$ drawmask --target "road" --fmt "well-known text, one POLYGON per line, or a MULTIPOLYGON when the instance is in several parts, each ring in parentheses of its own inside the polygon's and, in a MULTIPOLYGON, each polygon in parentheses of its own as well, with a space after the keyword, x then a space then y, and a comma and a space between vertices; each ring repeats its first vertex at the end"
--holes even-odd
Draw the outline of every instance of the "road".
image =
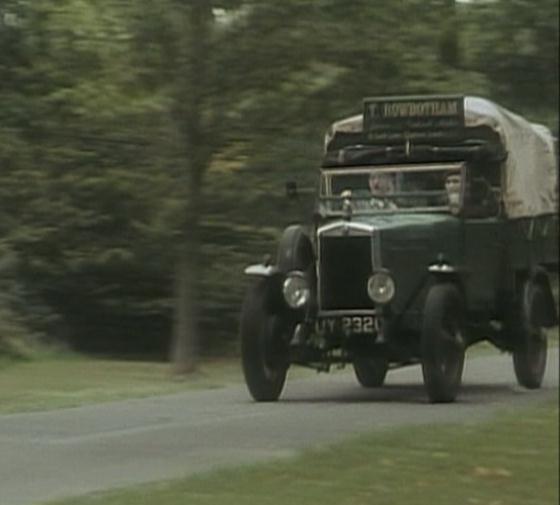
POLYGON ((504 408, 518 408, 551 398, 558 399, 558 348, 550 352, 543 389, 528 392, 516 385, 510 356, 497 354, 468 360, 465 365, 464 384, 457 402, 449 405, 429 405, 426 400, 419 367, 404 368, 389 373, 386 387, 379 390, 366 390, 359 387, 351 372, 317 376, 312 378, 289 381, 280 402, 272 404, 251 403, 244 386, 234 386, 219 390, 192 392, 168 396, 112 403, 48 412, 0 416, 0 505, 28 505, 99 490, 177 477, 225 466, 290 456, 303 449, 342 440, 363 432, 413 424, 461 422, 477 422, 504 408))

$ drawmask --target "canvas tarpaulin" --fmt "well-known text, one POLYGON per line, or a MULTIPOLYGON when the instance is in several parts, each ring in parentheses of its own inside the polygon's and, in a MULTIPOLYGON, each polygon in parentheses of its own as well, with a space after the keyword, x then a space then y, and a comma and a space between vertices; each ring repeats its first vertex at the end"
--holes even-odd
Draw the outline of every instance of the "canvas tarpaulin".
POLYGON ((512 218, 533 216, 556 212, 558 203, 558 176, 553 137, 545 126, 530 123, 523 118, 485 99, 473 97, 465 97, 465 123, 467 127, 488 126, 498 133, 507 153, 503 175, 503 198, 507 215, 512 218))
MULTIPOLYGON (((483 126, 490 128, 498 134, 507 154, 504 166, 502 185, 505 211, 508 217, 513 218, 527 217, 558 212, 558 174, 554 141, 550 131, 543 125, 534 124, 486 99, 475 97, 464 97, 465 125, 467 129, 483 126)), ((332 124, 325 138, 325 150, 337 133, 360 133, 363 129, 363 115, 359 114, 342 120, 332 124)))

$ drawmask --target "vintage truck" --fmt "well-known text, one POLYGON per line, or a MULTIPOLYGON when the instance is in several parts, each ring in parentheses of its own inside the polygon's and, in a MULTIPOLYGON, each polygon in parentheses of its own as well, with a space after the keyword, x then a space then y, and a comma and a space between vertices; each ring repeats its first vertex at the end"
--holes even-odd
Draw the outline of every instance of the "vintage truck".
MULTIPOLYGON (((327 132, 314 213, 310 223, 287 226, 280 239, 275 259, 247 267, 245 273, 254 278, 243 305, 240 320, 242 365, 249 392, 256 401, 276 401, 280 396, 289 366, 296 364, 327 372, 332 365, 352 364, 359 383, 365 387, 381 387, 389 368, 421 363, 426 394, 431 402, 454 402, 460 387, 466 347, 482 340, 491 341, 498 349, 512 353, 514 370, 519 384, 527 388, 541 387, 547 356, 547 329, 559 324, 551 279, 558 271, 558 170, 556 144, 547 127, 531 123, 484 98, 448 95, 379 97, 364 99, 363 113, 334 123, 327 132)), ((303 196, 294 183, 287 184, 291 196, 303 196)))

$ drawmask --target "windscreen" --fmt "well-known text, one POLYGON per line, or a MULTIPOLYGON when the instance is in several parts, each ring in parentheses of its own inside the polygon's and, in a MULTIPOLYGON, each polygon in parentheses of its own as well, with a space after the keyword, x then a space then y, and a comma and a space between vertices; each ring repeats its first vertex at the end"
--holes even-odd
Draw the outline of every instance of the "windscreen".
POLYGON ((462 203, 464 172, 462 164, 450 164, 428 165, 427 164, 383 167, 367 167, 325 170, 322 175, 321 209, 327 213, 338 213, 344 210, 360 213, 369 213, 393 211, 427 211, 456 212, 462 203))

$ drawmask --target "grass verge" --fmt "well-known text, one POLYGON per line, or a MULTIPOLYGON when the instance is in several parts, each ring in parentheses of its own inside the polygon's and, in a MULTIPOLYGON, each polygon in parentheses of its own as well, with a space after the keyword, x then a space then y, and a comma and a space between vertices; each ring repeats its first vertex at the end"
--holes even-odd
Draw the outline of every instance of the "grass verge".
POLYGON ((164 363, 106 360, 69 355, 61 357, 49 357, 44 359, 0 364, 0 414, 17 412, 47 410, 117 400, 175 393, 195 389, 210 389, 241 381, 241 372, 238 360, 223 360, 203 361, 195 372, 186 378, 179 380, 171 375, 169 365, 164 363))
POLYGON ((190 478, 57 502, 50 505, 231 505, 283 505, 287 503, 295 505, 411 505, 554 505, 559 501, 558 426, 558 404, 534 407, 526 411, 504 413, 484 424, 438 426, 437 430, 424 426, 377 433, 325 449, 310 451, 297 458, 273 462, 263 465, 220 471, 190 478))
MULTIPOLYGON (((467 358, 471 358, 488 355, 495 355, 505 352, 501 351, 488 341, 481 341, 469 347, 466 354, 467 358)), ((559 327, 555 325, 555 327, 545 330, 546 332, 549 349, 558 347, 560 338, 559 331, 559 327)))
MULTIPOLYGON (((195 372, 183 377, 176 377, 171 374, 171 366, 167 363, 126 361, 91 358, 73 354, 59 354, 28 361, 0 362, 0 414, 51 410, 104 402, 178 393, 192 390, 215 389, 243 382, 240 359, 232 358, 202 360, 195 372)), ((293 378, 311 377, 316 372, 295 366, 289 375, 293 378)))

